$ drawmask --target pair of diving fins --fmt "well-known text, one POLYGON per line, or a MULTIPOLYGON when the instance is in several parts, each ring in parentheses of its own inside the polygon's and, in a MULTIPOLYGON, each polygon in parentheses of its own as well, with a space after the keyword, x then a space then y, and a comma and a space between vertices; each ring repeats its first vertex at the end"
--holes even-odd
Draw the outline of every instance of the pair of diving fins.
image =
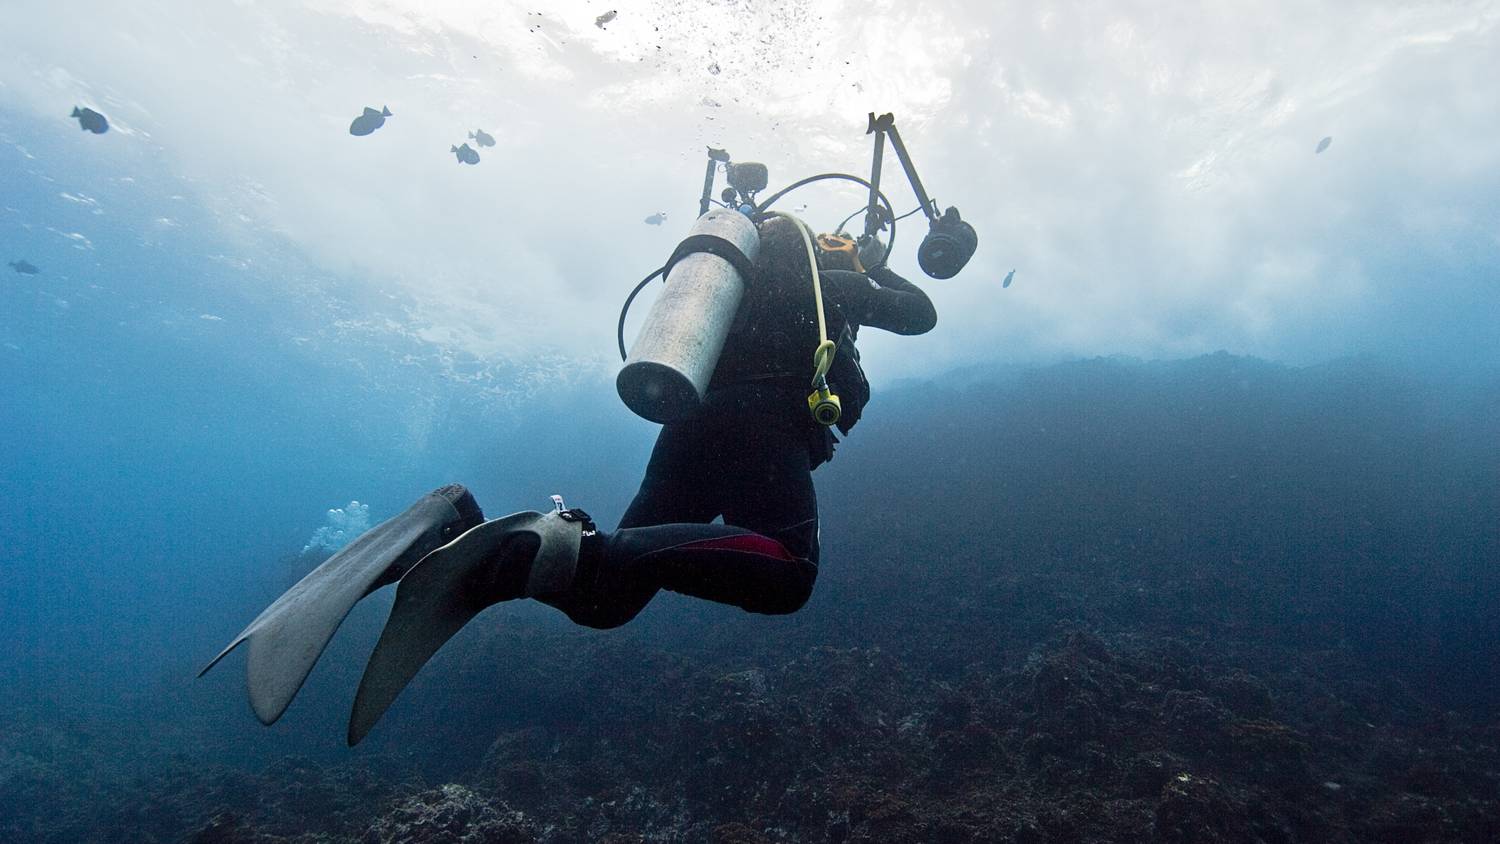
POLYGON ((346 736, 351 747, 362 740, 428 659, 479 612, 499 601, 563 593, 572 586, 583 530, 592 528, 582 511, 566 510, 556 495, 552 512, 525 511, 487 521, 471 493, 461 485, 450 485, 428 493, 400 514, 370 529, 325 561, 272 603, 199 672, 200 677, 241 644, 248 642, 247 682, 250 705, 260 721, 268 726, 281 717, 347 614, 358 601, 390 583, 398 583, 394 606, 360 681, 346 736))

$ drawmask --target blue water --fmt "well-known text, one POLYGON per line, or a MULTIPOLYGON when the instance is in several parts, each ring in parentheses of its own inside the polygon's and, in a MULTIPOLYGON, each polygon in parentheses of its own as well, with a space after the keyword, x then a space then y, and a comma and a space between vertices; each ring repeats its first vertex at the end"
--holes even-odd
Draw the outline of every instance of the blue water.
MULTIPOLYGON (((958 372, 907 366, 900 386, 879 374, 868 420, 818 479, 829 568, 805 613, 773 623, 666 595, 618 638, 593 637, 538 605, 506 606, 503 619, 523 642, 621 648, 621 669, 580 693, 553 676, 591 677, 562 652, 512 653, 504 668, 463 664, 461 674, 426 675, 367 746, 347 752, 341 739, 351 691, 392 598, 387 592, 359 605, 283 721, 266 731, 247 712, 241 653, 199 681, 195 672, 267 604, 318 561, 310 545, 332 509, 361 501, 377 523, 434 486, 464 482, 491 516, 545 507, 554 492, 612 526, 635 490, 657 429, 627 412, 614 395, 607 365, 570 375, 408 332, 413 292, 235 215, 176 170, 172 152, 132 136, 87 134, 0 102, 0 262, 27 259, 40 274, 0 273, 0 720, 95 742, 108 766, 148 770, 161 755, 257 770, 290 756, 411 762, 447 773, 476 762, 495 733, 539 725, 562 732, 639 682, 641 707, 671 705, 650 697, 659 674, 633 667, 702 659, 706 677, 752 667, 770 672, 823 647, 888 649, 924 682, 954 685, 1017 663, 1059 626, 1122 618, 1164 641, 1199 635, 1225 606, 1248 607, 1233 623, 1283 647, 1350 655, 1431 696, 1422 706, 1462 709, 1492 723, 1500 682, 1493 656, 1497 506, 1497 302, 1494 248, 1470 226, 1452 241, 1407 250, 1393 237, 1367 258, 1376 280, 1333 351, 1305 369, 1221 354, 1172 364, 1099 359, 1055 365, 1064 321, 1033 326, 1019 366, 974 310, 946 310, 972 348, 946 359, 982 361, 958 372), (996 586, 1018 569, 1109 582, 1117 569, 1131 572, 1103 610, 1054 585, 996 586), (471 747, 425 739, 473 734, 471 747), (1434 253, 1447 275, 1426 277, 1434 253)), ((559 262, 577 272, 618 277, 620 294, 649 268, 606 266, 611 255, 657 253, 621 235, 587 241, 567 229, 559 262)), ((578 316, 581 347, 562 350, 596 363, 613 351, 612 307, 578 316)), ((1287 303, 1288 357, 1305 364, 1322 318, 1287 303)), ((1187 307, 1166 317, 1165 359, 1189 336, 1198 351, 1217 347, 1187 307)), ((1494 197, 1460 186, 1455 202, 1492 216, 1494 197)), ((902 363, 887 337, 872 360, 902 363)), ((1023 269, 1010 294, 1044 282, 1023 269)))
POLYGON ((51 702, 70 708, 144 696, 143 686, 178 688, 292 576, 277 559, 297 553, 324 522, 324 512, 358 498, 378 522, 427 490, 460 479, 502 512, 545 506, 554 491, 608 514, 622 510, 651 441, 648 426, 576 390, 530 399, 526 406, 478 398, 460 360, 434 363, 435 351, 331 330, 341 315, 378 319, 380 304, 359 288, 313 269, 272 237, 251 244, 222 237, 212 214, 180 195, 158 171, 112 147, 102 153, 92 145, 115 137, 83 137, 0 110, 1 253, 37 264, 41 274, 0 277, 0 466, 0 548, 5 574, 0 581, 0 685, 9 705, 51 702), (618 441, 600 450, 600 431, 618 441))
MULTIPOLYGON (((363 332, 340 326, 402 319, 401 300, 358 276, 322 270, 274 234, 235 226, 183 190, 159 148, 109 135, 94 136, 0 109, 0 251, 7 260, 27 259, 42 271, 0 277, 0 466, 0 547, 6 571, 0 585, 0 671, 10 703, 74 705, 144 696, 141 681, 180 690, 194 670, 308 564, 292 559, 323 523, 325 511, 358 499, 378 522, 426 490, 455 480, 469 484, 491 515, 546 505, 546 495, 560 491, 610 524, 634 491, 655 429, 624 411, 598 372, 577 383, 528 387, 508 367, 398 334, 363 332)), ((949 383, 992 378, 999 369, 987 365, 947 379, 949 383)), ((1464 365, 1483 373, 1495 365, 1480 356, 1464 365)), ((933 496, 943 494, 942 465, 935 465, 933 496)), ((234 686, 229 676, 208 680, 218 693, 234 686)), ((611 325, 599 324, 599 345, 608 348, 611 325)))

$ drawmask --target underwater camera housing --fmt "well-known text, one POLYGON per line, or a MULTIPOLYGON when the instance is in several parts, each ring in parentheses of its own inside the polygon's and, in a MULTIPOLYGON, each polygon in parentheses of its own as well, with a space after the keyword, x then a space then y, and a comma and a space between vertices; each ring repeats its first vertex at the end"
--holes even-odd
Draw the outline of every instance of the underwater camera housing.
POLYGON ((748 217, 753 217, 756 212, 756 194, 768 185, 768 170, 765 164, 754 162, 741 162, 731 163, 725 162, 726 178, 730 185, 723 193, 724 204, 735 208, 748 217))
POLYGON ((950 206, 940 218, 931 220, 929 232, 918 248, 918 264, 924 272, 935 279, 946 279, 958 275, 977 249, 977 233, 971 225, 961 219, 957 208, 950 206))
POLYGON ((768 169, 765 164, 757 162, 735 162, 726 164, 726 173, 728 184, 742 195, 749 197, 766 188, 768 184, 768 169))

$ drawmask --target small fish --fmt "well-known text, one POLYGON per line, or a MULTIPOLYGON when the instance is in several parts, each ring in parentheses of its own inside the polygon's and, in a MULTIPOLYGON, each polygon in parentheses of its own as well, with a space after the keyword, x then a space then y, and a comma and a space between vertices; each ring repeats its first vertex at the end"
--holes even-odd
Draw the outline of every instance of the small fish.
POLYGON ((352 121, 349 130, 350 134, 356 136, 367 136, 384 125, 385 119, 393 115, 388 108, 383 106, 381 110, 377 111, 369 107, 364 108, 363 113, 352 121))
POLYGON ((467 135, 471 139, 476 140, 477 144, 482 147, 491 147, 495 145, 495 141, 493 137, 482 130, 477 130, 467 135))
POLYGON ((108 122, 105 116, 87 107, 75 107, 70 116, 79 120, 81 129, 96 134, 104 134, 109 128, 108 122))
POLYGON ((596 26, 602 30, 606 25, 614 20, 617 16, 617 10, 611 10, 598 16, 595 21, 596 26))
POLYGON ((1315 150, 1315 154, 1320 154, 1330 147, 1332 140, 1332 136, 1326 136, 1318 144, 1315 150))
POLYGON ((663 224, 667 217, 666 212, 658 212, 644 219, 644 222, 649 225, 659 226, 663 224))
POLYGON ((39 269, 23 259, 18 261, 9 262, 9 266, 14 269, 15 273, 30 275, 35 275, 39 273, 39 269))
POLYGON ((1002 285, 1002 289, 1007 288, 1011 285, 1016 270, 1012 269, 1005 277, 1002 285))
POLYGON ((464 145, 451 147, 450 152, 454 153, 460 163, 473 165, 479 163, 480 159, 479 154, 466 143, 462 144, 464 145))

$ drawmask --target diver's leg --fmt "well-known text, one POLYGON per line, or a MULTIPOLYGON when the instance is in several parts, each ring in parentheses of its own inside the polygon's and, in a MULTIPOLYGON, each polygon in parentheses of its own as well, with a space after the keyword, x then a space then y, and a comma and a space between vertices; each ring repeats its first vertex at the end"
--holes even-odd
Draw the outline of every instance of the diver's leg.
POLYGON ((755 597, 756 605, 745 608, 761 612, 793 612, 801 608, 812 595, 820 553, 816 496, 811 474, 806 426, 764 424, 742 429, 742 448, 726 482, 724 523, 758 533, 782 544, 797 562, 796 566, 761 566, 764 581, 739 587, 755 597))
POLYGON ((710 522, 721 514, 719 488, 723 482, 722 458, 709 428, 702 422, 665 424, 658 437, 638 491, 619 523, 621 529, 669 523, 710 522))
POLYGON ((792 613, 806 601, 817 567, 774 539, 735 526, 685 523, 624 529, 609 535, 599 531, 585 512, 560 509, 549 513, 523 512, 482 523, 427 555, 401 578, 391 613, 361 680, 349 726, 349 744, 358 743, 430 657, 478 613, 495 603, 529 597, 558 607, 577 623, 600 628, 616 627, 632 619, 661 587, 761 613, 792 613))
POLYGON ((608 572, 634 568, 648 572, 663 589, 734 606, 756 613, 781 614, 796 612, 806 601, 818 572, 814 561, 796 554, 778 539, 732 525, 675 524, 620 530, 608 538, 605 558, 608 572))
POLYGON ((598 628, 618 627, 634 618, 661 588, 762 613, 791 613, 805 604, 816 576, 817 522, 806 446, 800 440, 805 428, 776 421, 732 414, 719 417, 719 423, 697 422, 664 427, 639 492, 614 534, 597 533, 586 539, 579 563, 578 587, 567 593, 540 598, 566 613, 575 623, 598 628), (730 525, 704 525, 722 512, 730 525), (787 446, 788 438, 799 438, 800 449, 787 446), (734 507, 742 521, 730 519, 734 507))
POLYGON ((725 494, 724 521, 777 539, 795 554, 816 564, 820 558, 817 503, 807 442, 808 430, 805 426, 763 425, 745 431, 738 463, 729 474, 725 494))
POLYGON ((617 530, 612 535, 599 532, 584 541, 575 587, 567 593, 538 597, 561 610, 577 624, 603 629, 618 627, 633 619, 660 589, 735 606, 751 612, 770 614, 793 613, 805 603, 817 574, 816 565, 773 538, 731 525, 679 523, 617 530))
POLYGON ((609 552, 612 537, 595 528, 592 535, 584 538, 580 550, 576 577, 572 588, 562 592, 537 596, 537 600, 561 611, 577 624, 598 629, 612 629, 626 624, 640 613, 662 587, 659 578, 650 568, 621 558, 610 559, 609 552))
MULTIPOLYGON (((638 491, 619 523, 622 530, 666 523, 710 523, 720 514, 719 492, 724 476, 710 428, 697 421, 664 425, 658 437, 638 491)), ((621 626, 639 614, 661 588, 659 578, 651 568, 615 554, 606 565, 607 539, 601 531, 585 538, 579 561, 580 581, 590 587, 537 598, 562 611, 578 624, 603 630, 621 626)))

